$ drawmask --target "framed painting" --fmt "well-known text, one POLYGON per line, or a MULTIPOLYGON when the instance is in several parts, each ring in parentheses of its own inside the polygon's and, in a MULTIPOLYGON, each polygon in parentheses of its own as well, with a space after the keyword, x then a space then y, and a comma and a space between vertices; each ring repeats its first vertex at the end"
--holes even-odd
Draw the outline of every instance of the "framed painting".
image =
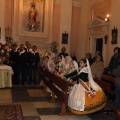
POLYGON ((118 29, 114 27, 114 29, 112 29, 112 39, 111 43, 113 44, 117 44, 117 39, 118 33, 118 29))

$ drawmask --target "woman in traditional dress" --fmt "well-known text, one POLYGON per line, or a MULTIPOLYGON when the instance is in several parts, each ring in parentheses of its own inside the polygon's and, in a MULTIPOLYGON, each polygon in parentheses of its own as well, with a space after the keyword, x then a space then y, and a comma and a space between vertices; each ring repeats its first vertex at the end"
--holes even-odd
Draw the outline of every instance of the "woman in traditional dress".
POLYGON ((57 74, 61 74, 63 72, 65 64, 64 56, 60 55, 59 55, 57 59, 56 66, 56 71, 59 73, 57 74))
POLYGON ((70 68, 68 72, 69 73, 64 74, 64 77, 67 78, 65 79, 69 81, 71 78, 78 74, 78 63, 75 61, 71 61, 70 64, 69 68, 70 68))
POLYGON ((70 63, 72 60, 73 59, 69 56, 64 57, 66 58, 63 57, 62 59, 64 60, 62 60, 64 64, 64 68, 63 66, 64 69, 60 72, 58 72, 61 77, 63 78, 64 76, 64 74, 68 73, 70 69, 70 63))
POLYGON ((92 75, 90 67, 88 60, 84 59, 81 59, 80 61, 80 65, 81 69, 77 76, 76 75, 73 79, 72 77, 72 81, 77 81, 77 84, 75 83, 72 89, 69 94, 68 103, 68 104, 70 111, 76 114, 87 114, 95 112, 103 108, 104 106, 105 108, 106 102, 106 97, 103 91, 100 87, 100 86, 97 85, 97 83, 95 83, 92 77, 92 75))

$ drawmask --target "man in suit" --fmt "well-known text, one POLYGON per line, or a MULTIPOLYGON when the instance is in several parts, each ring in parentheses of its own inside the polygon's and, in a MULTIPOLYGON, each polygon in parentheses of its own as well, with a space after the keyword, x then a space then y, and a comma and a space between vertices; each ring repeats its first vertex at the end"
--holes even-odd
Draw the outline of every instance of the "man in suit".
POLYGON ((31 45, 29 42, 26 47, 26 58, 25 71, 26 75, 25 73, 26 77, 26 80, 28 80, 28 84, 31 84, 32 80, 32 50, 31 45))
POLYGON ((18 71, 19 73, 18 68, 18 64, 19 52, 17 50, 17 45, 15 44, 13 44, 12 49, 9 53, 10 55, 10 62, 9 60, 10 65, 12 68, 14 72, 13 78, 12 79, 14 84, 19 84, 19 80, 18 82, 19 78, 18 75, 19 75, 18 71))
POLYGON ((36 84, 37 84, 37 77, 38 69, 40 61, 40 57, 38 51, 37 53, 37 48, 38 47, 34 46, 32 48, 33 52, 32 50, 32 73, 33 83, 36 84))
POLYGON ((19 70, 19 82, 20 80, 20 76, 21 78, 22 85, 26 84, 24 83, 26 79, 26 74, 25 70, 26 66, 26 53, 25 49, 24 44, 21 44, 20 46, 19 53, 18 64, 19 68, 18 66, 19 70))

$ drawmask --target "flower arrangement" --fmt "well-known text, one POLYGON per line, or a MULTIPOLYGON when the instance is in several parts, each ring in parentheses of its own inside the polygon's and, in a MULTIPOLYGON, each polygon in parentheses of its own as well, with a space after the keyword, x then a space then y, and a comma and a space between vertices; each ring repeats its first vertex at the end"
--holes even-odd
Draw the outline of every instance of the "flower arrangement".
POLYGON ((37 22, 33 22, 35 23, 29 22, 27 24, 28 30, 31 32, 35 32, 36 30, 39 26, 40 22, 39 21, 37 22))
POLYGON ((57 53, 58 52, 58 48, 59 44, 57 42, 53 41, 50 45, 50 49, 53 53, 57 53))

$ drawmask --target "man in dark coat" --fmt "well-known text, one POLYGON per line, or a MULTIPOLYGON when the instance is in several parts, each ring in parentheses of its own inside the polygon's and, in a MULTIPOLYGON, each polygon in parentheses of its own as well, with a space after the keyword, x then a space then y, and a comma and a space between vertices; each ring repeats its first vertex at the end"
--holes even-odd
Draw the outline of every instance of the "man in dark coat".
POLYGON ((19 52, 17 50, 17 45, 13 44, 12 49, 9 54, 10 54, 10 63, 9 61, 11 68, 12 66, 12 68, 14 72, 14 74, 12 78, 13 84, 19 84, 19 80, 18 82, 19 78, 18 75, 19 77, 18 64, 19 52))
POLYGON ((32 51, 33 49, 32 54, 32 73, 33 83, 36 84, 37 84, 37 78, 38 74, 36 73, 38 73, 38 69, 40 61, 40 57, 38 52, 37 51, 37 47, 35 46, 33 46, 32 51))

